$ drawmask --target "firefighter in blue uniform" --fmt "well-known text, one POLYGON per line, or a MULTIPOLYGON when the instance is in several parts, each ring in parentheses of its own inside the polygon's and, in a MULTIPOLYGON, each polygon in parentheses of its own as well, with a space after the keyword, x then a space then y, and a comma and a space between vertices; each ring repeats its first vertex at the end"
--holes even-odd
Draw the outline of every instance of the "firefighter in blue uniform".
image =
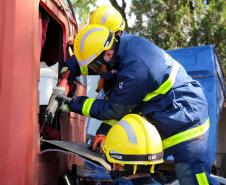
MULTIPOLYGON (((89 20, 89 24, 97 24, 102 25, 106 27, 114 32, 115 36, 119 37, 126 32, 124 31, 125 27, 125 22, 123 18, 119 12, 113 7, 112 6, 108 6, 102 5, 104 6, 100 6, 93 11, 90 16, 89 20)), ((108 72, 109 73, 105 73, 104 78, 100 78, 98 84, 96 91, 98 92, 98 98, 104 98, 104 99, 108 98, 109 94, 110 94, 115 82, 115 74, 116 72, 114 68, 113 70, 108 72)), ((102 122, 96 132, 96 134, 93 140, 93 150, 99 151, 100 147, 100 146, 111 127, 111 121, 110 123, 106 122, 102 122)), ((78 65, 74 56, 70 59, 70 60, 66 61, 67 68, 75 74, 79 75, 78 74, 79 70, 73 65, 78 65), (71 59, 74 62, 70 62, 71 59)), ((93 74, 91 70, 87 73, 83 73, 83 75, 93 74)))
POLYGON ((210 176, 211 164, 207 157, 210 148, 207 148, 208 131, 210 124, 208 114, 208 104, 202 89, 199 83, 191 78, 186 72, 184 68, 164 51, 152 43, 142 38, 128 34, 122 35, 118 41, 116 41, 113 33, 105 27, 98 25, 89 25, 78 33, 74 43, 74 50, 75 56, 78 62, 74 66, 79 73, 77 75, 88 73, 89 72, 99 74, 104 77, 110 63, 116 63, 118 71, 115 85, 112 92, 108 100, 90 98, 85 96, 81 96, 72 100, 62 96, 57 97, 67 105, 71 111, 101 120, 107 120, 114 125, 114 120, 118 120, 128 113, 135 112, 143 116, 155 126, 159 132, 162 138, 164 151, 166 155, 173 155, 175 162, 177 176, 181 185, 198 185, 218 184, 210 176))

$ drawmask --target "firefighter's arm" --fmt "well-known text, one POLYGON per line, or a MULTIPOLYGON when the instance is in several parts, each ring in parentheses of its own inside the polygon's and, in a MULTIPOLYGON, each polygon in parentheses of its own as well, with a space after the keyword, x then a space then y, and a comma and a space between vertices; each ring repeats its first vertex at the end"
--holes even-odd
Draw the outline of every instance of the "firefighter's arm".
POLYGON ((51 124, 53 120, 55 114, 58 109, 59 109, 60 103, 56 98, 57 96, 61 96, 63 95, 67 96, 70 89, 69 82, 69 77, 72 78, 70 77, 74 78, 74 76, 79 76, 80 74, 80 69, 77 61, 69 47, 69 55, 71 56, 70 59, 65 62, 64 65, 61 70, 58 84, 56 86, 54 89, 49 101, 49 102, 44 114, 42 116, 42 122, 47 122, 45 123, 51 124))
POLYGON ((138 71, 133 68, 127 74, 127 71, 123 73, 118 73, 117 78, 117 82, 112 91, 108 100, 101 99, 97 99, 84 96, 79 97, 70 105, 70 109, 75 112, 86 116, 95 118, 101 120, 113 120, 111 119, 117 120, 121 119, 123 116, 129 113, 139 104, 140 104, 150 88, 147 87, 147 80, 144 74, 146 68, 142 69, 142 73, 138 71))
POLYGON ((53 119, 56 112, 60 105, 59 101, 55 98, 58 96, 63 95, 67 95, 69 91, 68 76, 69 78, 70 73, 69 69, 62 74, 61 78, 58 83, 56 87, 55 87, 51 96, 47 107, 44 114, 42 116, 42 121, 48 123, 48 124, 52 124, 53 119))

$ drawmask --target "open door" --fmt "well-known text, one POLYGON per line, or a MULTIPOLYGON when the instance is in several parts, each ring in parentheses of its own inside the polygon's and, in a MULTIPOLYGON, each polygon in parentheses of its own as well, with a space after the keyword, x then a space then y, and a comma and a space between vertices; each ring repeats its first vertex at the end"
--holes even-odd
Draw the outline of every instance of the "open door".
MULTIPOLYGON (((47 106, 51 95, 60 77, 60 72, 65 61, 68 56, 67 51, 68 47, 67 38, 69 34, 65 30, 68 26, 68 18, 63 17, 58 13, 54 12, 54 9, 48 9, 52 7, 46 7, 48 4, 42 4, 41 2, 39 9, 39 25, 41 46, 40 59, 40 69, 39 92, 39 132, 40 138, 51 140, 70 141, 74 141, 85 142, 85 118, 77 114, 57 112, 55 115, 52 125, 43 124, 40 118, 47 106)), ((70 153, 63 153, 55 151, 43 153, 41 146, 42 142, 40 142, 40 151, 38 155, 39 159, 38 162, 38 185, 49 184, 59 184, 61 176, 64 172, 69 170, 73 164, 83 163, 78 157, 70 153)), ((86 77, 80 77, 71 81, 71 85, 76 86, 76 91, 76 95, 86 95, 86 77)), ((70 93, 75 93, 71 91, 70 93)))

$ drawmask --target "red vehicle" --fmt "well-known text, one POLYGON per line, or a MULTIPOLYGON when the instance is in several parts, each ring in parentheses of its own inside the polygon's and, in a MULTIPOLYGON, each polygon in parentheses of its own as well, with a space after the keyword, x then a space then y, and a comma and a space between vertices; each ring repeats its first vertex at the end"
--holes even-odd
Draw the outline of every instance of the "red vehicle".
MULTIPOLYGON (((79 162, 75 157, 67 154, 57 153, 50 153, 41 154, 40 143, 40 137, 44 135, 49 138, 74 141, 85 141, 84 128, 85 118, 74 113, 57 115, 58 120, 54 120, 56 127, 41 126, 39 123, 39 117, 46 105, 40 105, 40 96, 42 92, 39 91, 40 71, 40 61, 45 61, 47 66, 52 66, 58 63, 59 69, 68 56, 67 51, 75 36, 77 31, 77 23, 70 2, 65 0, 24 0, 22 1, 11 0, 7 1, 1 1, 0 12, 0 41, 1 45, 0 54, 0 102, 1 102, 0 115, 0 185, 31 185, 58 184, 59 177, 65 171, 75 162, 79 162)), ((86 93, 86 79, 80 77, 77 81, 77 95, 82 95, 86 93)), ((57 70, 57 77, 59 73, 57 70)))
MULTIPOLYGON (((68 48, 72 43, 78 29, 76 20, 69 0, 2 0, 0 8, 0 41, 1 45, 0 54, 0 157, 0 185, 56 185, 60 184, 61 176, 71 168, 73 164, 80 164, 84 161, 79 160, 75 155, 56 152, 50 152, 42 153, 40 137, 68 141, 78 141, 85 142, 85 117, 72 113, 57 113, 53 122, 54 128, 41 124, 39 120, 47 105, 47 94, 51 94, 55 79, 59 80, 59 72, 65 60, 69 57, 68 48), (51 76, 49 72, 53 66, 55 66, 56 71, 52 71, 51 76), (50 85, 45 83, 50 80, 50 85)), ((219 124, 218 152, 218 158, 216 166, 222 171, 220 175, 225 176, 226 157, 225 136, 225 128, 224 124, 219 124)), ((76 95, 86 95, 86 80, 83 76, 76 80, 76 95)), ((225 114, 223 114, 222 123, 225 123, 225 114)))

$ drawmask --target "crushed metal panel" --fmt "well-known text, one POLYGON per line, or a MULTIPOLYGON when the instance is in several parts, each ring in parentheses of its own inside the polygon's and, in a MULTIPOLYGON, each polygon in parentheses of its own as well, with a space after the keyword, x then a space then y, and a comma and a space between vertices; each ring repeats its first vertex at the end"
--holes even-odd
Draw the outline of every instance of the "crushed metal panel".
POLYGON ((54 148, 50 147, 46 149, 45 149, 41 152, 43 153, 51 151, 58 151, 63 152, 68 151, 73 153, 90 160, 97 162, 103 166, 106 170, 111 171, 111 166, 105 161, 104 156, 103 154, 100 154, 89 149, 90 145, 68 141, 50 140, 41 139, 41 142, 50 144, 55 146, 54 148))

